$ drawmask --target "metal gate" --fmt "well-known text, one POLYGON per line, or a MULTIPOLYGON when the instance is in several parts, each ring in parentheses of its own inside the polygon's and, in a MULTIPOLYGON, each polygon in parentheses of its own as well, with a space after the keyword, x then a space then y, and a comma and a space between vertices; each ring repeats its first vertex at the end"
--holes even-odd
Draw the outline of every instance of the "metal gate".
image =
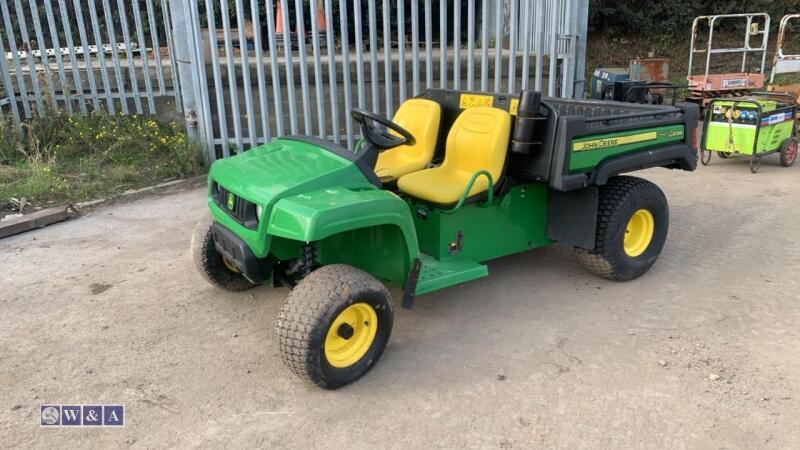
POLYGON ((588 0, 171 0, 176 48, 185 112, 212 161, 288 133, 314 135, 352 147, 358 134, 348 112, 353 107, 364 108, 391 116, 400 103, 428 88, 448 88, 513 93, 530 88, 544 91, 547 95, 569 97, 582 95, 588 0))
POLYGON ((10 113, 19 130, 22 120, 45 114, 49 104, 71 113, 100 110, 113 114, 155 114, 162 111, 171 115, 180 112, 179 84, 172 69, 175 65, 170 11, 166 0, 30 0, 0 0, 3 21, 0 25, 0 67, 2 86, 0 101, 4 113, 10 113))
POLYGON ((184 115, 188 129, 202 144, 210 162, 286 134, 312 134, 352 147, 358 134, 348 112, 355 106, 392 116, 399 103, 431 87, 514 93, 530 87, 554 96, 582 95, 588 0, 0 0, 3 21, 0 25, 0 108, 20 126, 22 120, 46 113, 48 101, 71 114, 100 110, 110 113, 184 115))

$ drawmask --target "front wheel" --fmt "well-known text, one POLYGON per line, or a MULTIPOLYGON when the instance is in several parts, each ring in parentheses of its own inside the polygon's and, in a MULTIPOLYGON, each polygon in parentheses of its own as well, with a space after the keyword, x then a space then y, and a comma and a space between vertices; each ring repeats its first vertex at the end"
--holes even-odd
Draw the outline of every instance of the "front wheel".
POLYGON ((606 185, 600 187, 595 244, 592 250, 577 248, 575 250, 578 261, 589 271, 601 277, 619 281, 625 281, 637 278, 647 272, 659 256, 664 245, 668 231, 669 213, 667 201, 663 193, 655 184, 643 179, 627 176, 612 177, 606 185))
POLYGON ((297 376, 327 389, 335 389, 357 380, 371 369, 382 355, 390 337, 393 321, 393 308, 390 294, 384 285, 367 273, 348 265, 334 264, 317 269, 302 280, 290 294, 282 308, 277 323, 277 331, 282 359, 297 376))
POLYGON ((206 214, 196 225, 191 240, 191 247, 193 260, 198 271, 208 282, 217 287, 231 291, 242 291, 257 286, 248 280, 244 276, 233 263, 229 261, 216 250, 212 231, 213 221, 210 214, 206 214))

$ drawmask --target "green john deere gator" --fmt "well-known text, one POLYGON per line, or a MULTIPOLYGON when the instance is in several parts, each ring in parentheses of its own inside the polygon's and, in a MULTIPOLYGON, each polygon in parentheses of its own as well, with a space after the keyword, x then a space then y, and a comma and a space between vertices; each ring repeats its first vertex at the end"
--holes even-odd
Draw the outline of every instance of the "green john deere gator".
POLYGON ((208 205, 210 212, 196 227, 192 242, 194 260, 203 277, 220 288, 237 291, 264 284, 292 288, 276 323, 282 359, 296 375, 331 390, 364 376, 384 352, 392 329, 394 306, 385 282, 403 288, 402 307, 411 308, 418 296, 487 276, 487 260, 560 242, 574 247, 579 263, 599 276, 622 281, 638 278, 652 266, 662 250, 668 232, 668 204, 662 191, 647 180, 619 174, 654 166, 693 171, 696 167, 695 130, 699 113, 696 105, 662 106, 546 98, 531 90, 516 96, 432 89, 402 104, 392 121, 367 111, 351 110, 363 137, 354 151, 314 137, 297 136, 283 137, 212 165, 209 176, 208 205))

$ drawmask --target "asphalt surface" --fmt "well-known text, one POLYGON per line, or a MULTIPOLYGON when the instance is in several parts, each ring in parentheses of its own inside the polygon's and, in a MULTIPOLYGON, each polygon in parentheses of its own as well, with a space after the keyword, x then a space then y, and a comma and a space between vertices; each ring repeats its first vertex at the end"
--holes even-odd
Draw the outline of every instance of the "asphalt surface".
POLYGON ((490 277, 420 298, 412 312, 399 309, 399 290, 391 289, 398 307, 392 341, 375 370, 353 385, 337 391, 324 391, 300 382, 282 365, 276 344, 275 319, 288 290, 264 288, 237 294, 221 292, 206 284, 193 267, 188 245, 193 224, 205 212, 202 189, 152 197, 91 211, 89 216, 0 241, 0 442, 7 448, 107 447, 454 448, 800 448, 800 313, 798 275, 800 268, 800 167, 781 168, 771 156, 754 176, 744 160, 717 160, 693 173, 653 169, 640 174, 661 186, 671 204, 671 228, 663 255, 648 274, 630 283, 616 283, 596 278, 579 267, 569 248, 558 245, 490 262, 490 277), (126 425, 120 429, 41 429, 39 405, 50 403, 124 403, 126 425))

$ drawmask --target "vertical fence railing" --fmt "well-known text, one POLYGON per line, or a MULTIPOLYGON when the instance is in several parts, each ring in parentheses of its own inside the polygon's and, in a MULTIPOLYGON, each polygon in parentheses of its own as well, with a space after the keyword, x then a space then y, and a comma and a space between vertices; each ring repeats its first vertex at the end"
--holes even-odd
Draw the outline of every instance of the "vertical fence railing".
POLYGON ((180 4, 199 3, 200 16, 190 25, 202 39, 202 48, 190 62, 197 72, 198 65, 209 66, 199 81, 208 85, 207 93, 185 92, 184 99, 196 99, 198 107, 208 105, 208 131, 198 130, 212 160, 265 142, 277 136, 301 133, 318 136, 352 148, 358 132, 349 114, 350 107, 368 108, 390 117, 403 100, 431 88, 463 89, 516 94, 521 89, 542 89, 545 95, 569 97, 583 94, 582 76, 589 0, 185 0, 171 0, 180 4))
POLYGON ((541 90, 548 96, 582 95, 582 74, 589 0, 105 0, 0 0, 0 72, 0 108, 18 124, 44 111, 47 101, 73 114, 101 110, 111 113, 184 113, 189 131, 203 143, 212 161, 283 135, 305 133, 353 147, 358 131, 348 113, 351 107, 367 108, 391 116, 402 101, 432 87, 514 93, 526 88, 541 90))
POLYGON ((3 16, 0 25, 0 62, 3 114, 12 116, 18 127, 27 119, 47 114, 47 104, 73 114, 92 111, 156 114, 162 111, 175 115, 182 105, 177 97, 180 88, 176 72, 170 16, 166 0, 118 0, 112 4, 109 0, 0 0, 0 11, 3 16))

